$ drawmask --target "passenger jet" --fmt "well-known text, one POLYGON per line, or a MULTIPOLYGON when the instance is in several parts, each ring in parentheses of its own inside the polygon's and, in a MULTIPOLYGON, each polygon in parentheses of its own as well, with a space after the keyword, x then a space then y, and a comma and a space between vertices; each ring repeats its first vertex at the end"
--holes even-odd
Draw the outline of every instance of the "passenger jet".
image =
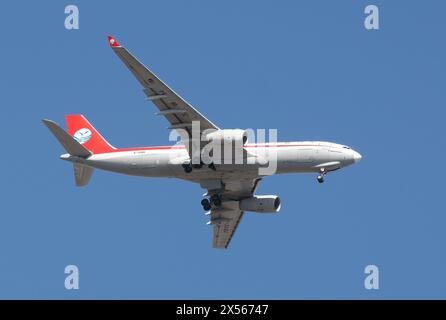
POLYGON ((361 160, 361 155, 348 146, 329 142, 318 141, 266 143, 249 143, 247 131, 239 129, 222 129, 209 120, 175 92, 139 61, 115 39, 109 35, 109 45, 141 84, 148 100, 154 103, 158 110, 157 114, 167 119, 170 129, 176 130, 180 142, 171 146, 140 147, 134 148, 115 148, 80 114, 66 116, 67 132, 50 120, 42 120, 45 124, 63 146, 67 153, 59 157, 73 163, 76 186, 87 186, 95 168, 123 174, 147 177, 166 177, 182 179, 197 183, 203 188, 207 190, 201 203, 210 218, 208 224, 213 225, 213 248, 227 248, 242 218, 245 211, 261 213, 277 213, 281 206, 280 198, 275 195, 256 195, 255 192, 261 180, 272 173, 262 173, 262 169, 274 164, 274 173, 297 173, 312 172, 317 174, 317 182, 322 183, 326 174, 353 164, 361 160), (204 151, 211 142, 218 142, 225 152, 209 152, 205 162, 204 151), (242 161, 232 161, 235 154, 239 154, 242 161), (195 127, 198 131, 198 136, 193 132, 195 127))

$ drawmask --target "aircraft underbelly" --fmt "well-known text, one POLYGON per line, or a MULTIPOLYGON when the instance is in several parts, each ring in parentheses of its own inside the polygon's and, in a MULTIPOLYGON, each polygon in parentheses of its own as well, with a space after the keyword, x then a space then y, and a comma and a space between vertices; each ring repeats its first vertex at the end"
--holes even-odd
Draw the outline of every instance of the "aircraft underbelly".
POLYGON ((86 162, 92 166, 100 169, 129 175, 153 177, 166 177, 173 176, 172 167, 169 163, 169 158, 167 154, 154 154, 134 153, 129 155, 113 155, 97 157, 86 162))

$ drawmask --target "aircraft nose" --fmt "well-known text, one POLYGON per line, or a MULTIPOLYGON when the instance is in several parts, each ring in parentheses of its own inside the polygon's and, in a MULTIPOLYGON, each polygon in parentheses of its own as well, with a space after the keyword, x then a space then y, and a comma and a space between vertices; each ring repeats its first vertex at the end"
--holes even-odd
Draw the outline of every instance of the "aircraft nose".
POLYGON ((353 151, 353 158, 355 163, 359 162, 362 158, 362 155, 359 153, 355 151, 353 151))

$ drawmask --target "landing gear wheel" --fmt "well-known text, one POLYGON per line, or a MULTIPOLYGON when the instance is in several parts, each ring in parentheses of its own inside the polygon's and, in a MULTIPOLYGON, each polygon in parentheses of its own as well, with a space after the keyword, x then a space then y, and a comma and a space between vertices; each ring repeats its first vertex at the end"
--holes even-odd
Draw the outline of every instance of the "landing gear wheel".
POLYGON ((202 205, 204 210, 207 211, 209 211, 211 209, 211 205, 208 199, 203 199, 201 202, 202 205))
POLYGON ((203 165, 202 161, 201 163, 197 164, 192 164, 192 167, 195 169, 201 169, 203 165))
POLYGON ((192 172, 192 166, 189 164, 182 164, 182 166, 185 172, 188 173, 192 172))
POLYGON ((317 176, 317 180, 319 183, 323 183, 324 182, 324 178, 327 172, 325 168, 320 168, 319 172, 321 173, 317 176))
POLYGON ((210 200, 212 204, 213 204, 218 207, 220 207, 222 203, 221 198, 219 195, 215 194, 216 195, 211 196, 210 200))

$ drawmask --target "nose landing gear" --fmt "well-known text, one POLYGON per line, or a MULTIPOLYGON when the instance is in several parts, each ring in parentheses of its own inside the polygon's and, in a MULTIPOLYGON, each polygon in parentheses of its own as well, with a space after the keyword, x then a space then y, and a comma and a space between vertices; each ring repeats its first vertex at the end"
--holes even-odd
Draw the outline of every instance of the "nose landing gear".
POLYGON ((320 169, 320 173, 317 177, 317 181, 320 183, 323 183, 324 182, 324 178, 327 172, 325 172, 327 171, 323 168, 320 169))

